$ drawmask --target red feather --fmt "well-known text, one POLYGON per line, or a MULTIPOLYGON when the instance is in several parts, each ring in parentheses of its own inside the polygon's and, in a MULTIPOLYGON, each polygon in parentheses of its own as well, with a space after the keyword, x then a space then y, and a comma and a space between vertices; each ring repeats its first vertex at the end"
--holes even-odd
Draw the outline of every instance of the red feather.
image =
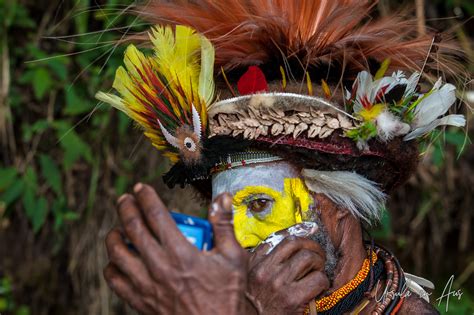
POLYGON ((261 69, 257 66, 250 66, 245 74, 244 73, 238 81, 237 86, 238 90, 241 95, 254 94, 254 93, 268 91, 268 87, 266 79, 264 74, 261 69))

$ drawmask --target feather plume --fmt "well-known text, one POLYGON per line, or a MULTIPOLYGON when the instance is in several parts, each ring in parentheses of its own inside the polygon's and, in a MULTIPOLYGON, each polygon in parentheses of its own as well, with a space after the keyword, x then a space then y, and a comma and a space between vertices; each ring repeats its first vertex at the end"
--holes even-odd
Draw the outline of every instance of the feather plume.
POLYGON ((174 31, 170 26, 166 27, 157 26, 150 32, 150 38, 153 44, 154 56, 146 56, 133 45, 127 47, 124 58, 125 68, 121 66, 117 69, 113 87, 121 96, 100 92, 96 93, 96 98, 122 111, 139 124, 144 130, 146 135, 157 149, 164 151, 164 155, 176 162, 181 154, 184 161, 193 162, 200 158, 200 148, 201 134, 207 130, 207 108, 214 99, 214 84, 213 77, 214 49, 210 42, 191 28, 184 26, 176 26, 174 31))
POLYGON ((343 207, 350 211, 355 217, 364 221, 369 224, 379 221, 381 212, 384 208, 386 196, 380 189, 377 184, 354 172, 340 171, 322 171, 310 169, 302 169, 302 175, 309 190, 316 193, 320 193, 325 195, 338 205, 343 207))
POLYGON ((401 70, 421 71, 425 60, 429 61, 425 68, 452 69, 455 64, 450 57, 454 50, 454 46, 448 42, 433 41, 433 35, 428 33, 419 37, 416 31, 416 20, 405 20, 398 14, 376 19, 367 18, 374 5, 368 1, 350 0, 300 0, 296 1, 278 0, 228 0, 224 1, 206 0, 183 0, 179 1, 151 0, 146 6, 137 8, 143 18, 153 23, 178 24, 189 25, 209 38, 216 48, 216 66, 227 70, 232 68, 273 63, 277 65, 285 64, 285 60, 296 57, 301 65, 310 65, 320 67, 324 64, 331 65, 331 69, 337 67, 348 76, 368 68, 369 60, 381 63, 390 57, 390 65, 386 71, 401 70))

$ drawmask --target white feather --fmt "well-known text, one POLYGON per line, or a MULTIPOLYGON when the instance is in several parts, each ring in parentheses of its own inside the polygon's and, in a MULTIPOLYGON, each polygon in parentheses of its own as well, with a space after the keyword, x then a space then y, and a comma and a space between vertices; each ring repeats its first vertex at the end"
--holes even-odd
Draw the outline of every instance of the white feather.
POLYGON ((405 278, 407 278, 417 283, 422 286, 432 290, 436 288, 435 287, 434 284, 430 281, 426 279, 406 272, 404 272, 405 278))
POLYGON ((363 71, 358 73, 356 80, 354 81, 354 85, 357 85, 357 90, 356 97, 354 105, 354 112, 359 112, 363 107, 361 103, 360 104, 360 99, 367 95, 370 91, 370 89, 372 82, 372 76, 367 71, 363 71))
POLYGON ((384 94, 386 94, 395 86, 400 83, 393 77, 383 77, 373 82, 370 89, 369 101, 374 104, 376 96, 383 87, 388 86, 385 91, 384 94))
POLYGON ((451 84, 446 84, 439 89, 434 88, 433 92, 429 95, 420 101, 420 102, 416 107, 414 111, 414 116, 413 123, 410 125, 413 129, 418 127, 425 126, 431 123, 440 116, 446 113, 448 110, 454 103, 456 99, 455 92, 456 88, 451 84))
POLYGON ((376 118, 377 128, 378 137, 384 142, 388 141, 397 136, 407 134, 410 130, 410 126, 407 124, 402 122, 394 115, 388 111, 384 111, 376 118))
POLYGON ((457 127, 464 127, 466 122, 465 116, 461 115, 452 114, 435 120, 428 124, 420 127, 413 130, 409 133, 403 138, 404 141, 408 141, 422 136, 428 133, 437 127, 443 125, 449 125, 457 127))
POLYGON ((425 301, 429 303, 429 296, 427 292, 418 284, 414 281, 408 278, 406 278, 406 285, 409 290, 425 300, 425 301))
POLYGON ((316 193, 320 193, 325 195, 338 205, 350 211, 356 217, 363 220, 369 224, 379 220, 381 211, 384 208, 386 196, 380 189, 377 184, 354 172, 340 171, 321 171, 309 169, 303 169, 302 174, 308 189, 316 193))
POLYGON ((202 126, 199 114, 195 108, 193 104, 192 107, 192 116, 194 132, 195 133, 199 140, 201 140, 202 128, 202 126))
POLYGON ((114 94, 106 93, 102 92, 98 92, 95 94, 95 98, 105 103, 109 104, 115 108, 127 114, 126 108, 123 102, 122 98, 114 94))
POLYGON ((420 73, 416 72, 415 72, 407 79, 402 81, 403 84, 406 84, 406 86, 404 94, 404 98, 415 92, 418 81, 420 77, 420 73))
POLYGON ((169 143, 174 147, 179 149, 180 148, 179 143, 177 138, 170 134, 162 124, 159 119, 156 120, 158 121, 162 134, 163 132, 163 135, 168 142, 169 143))

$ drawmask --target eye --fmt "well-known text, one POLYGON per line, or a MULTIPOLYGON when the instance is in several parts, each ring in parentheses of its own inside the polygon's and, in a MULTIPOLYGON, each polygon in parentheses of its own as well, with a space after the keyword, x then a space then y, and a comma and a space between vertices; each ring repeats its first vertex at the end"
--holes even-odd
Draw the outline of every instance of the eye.
POLYGON ((271 206, 272 200, 267 199, 263 198, 257 198, 259 199, 254 199, 248 202, 247 208, 252 212, 257 213, 258 213, 262 212, 266 210, 271 206))
POLYGON ((195 152, 197 147, 196 144, 192 138, 188 137, 187 136, 184 140, 184 146, 190 151, 195 152))

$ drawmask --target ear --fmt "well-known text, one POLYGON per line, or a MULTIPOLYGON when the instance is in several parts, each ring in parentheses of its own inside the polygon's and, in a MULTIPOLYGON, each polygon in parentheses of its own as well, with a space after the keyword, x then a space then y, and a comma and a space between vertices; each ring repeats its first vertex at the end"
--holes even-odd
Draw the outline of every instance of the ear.
POLYGON ((345 208, 337 206, 336 217, 336 218, 339 224, 340 223, 348 217, 346 216, 351 216, 351 215, 350 211, 345 208))

